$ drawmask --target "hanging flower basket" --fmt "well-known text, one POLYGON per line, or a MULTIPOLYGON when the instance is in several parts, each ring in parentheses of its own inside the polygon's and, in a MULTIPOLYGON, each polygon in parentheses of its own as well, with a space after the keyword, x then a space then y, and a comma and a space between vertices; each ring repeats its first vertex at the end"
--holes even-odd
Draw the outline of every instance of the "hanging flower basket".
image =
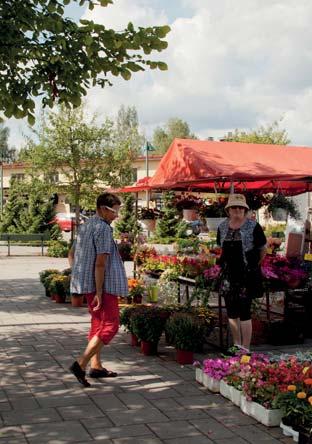
POLYGON ((140 221, 143 228, 144 229, 151 232, 155 231, 156 225, 156 219, 144 219, 140 221))
POLYGON ((198 213, 196 209, 183 209, 183 219, 188 222, 190 222, 194 221, 198 219, 198 213))

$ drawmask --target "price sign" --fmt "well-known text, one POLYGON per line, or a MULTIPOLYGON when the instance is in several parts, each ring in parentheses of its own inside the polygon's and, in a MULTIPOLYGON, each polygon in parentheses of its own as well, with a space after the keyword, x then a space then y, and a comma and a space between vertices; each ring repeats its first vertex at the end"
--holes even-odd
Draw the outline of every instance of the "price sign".
POLYGON ((310 254, 306 253, 304 256, 304 260, 307 261, 312 261, 312 254, 310 254))

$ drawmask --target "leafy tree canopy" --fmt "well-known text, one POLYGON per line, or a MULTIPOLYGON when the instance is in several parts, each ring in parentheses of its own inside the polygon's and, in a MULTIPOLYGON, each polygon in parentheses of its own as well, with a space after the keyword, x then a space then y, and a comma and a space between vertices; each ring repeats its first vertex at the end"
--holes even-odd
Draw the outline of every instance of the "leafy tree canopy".
POLYGON ((158 127, 154 130, 153 139, 153 145, 156 149, 156 153, 164 154, 167 150, 174 139, 174 138, 193 139, 197 138, 190 130, 188 123, 178 118, 170 118, 166 124, 163 128, 158 127))
POLYGON ((246 132, 236 129, 234 133, 226 136, 223 140, 228 141, 248 143, 270 144, 285 145, 290 143, 287 133, 286 129, 280 129, 278 120, 273 122, 273 123, 266 126, 262 126, 255 130, 251 130, 250 132, 246 132))
POLYGON ((16 149, 14 148, 10 148, 8 143, 9 129, 1 124, 0 125, 0 162, 9 163, 9 162, 13 162, 16 160, 17 156, 16 149))
POLYGON ((120 186, 131 182, 132 164, 138 153, 137 149, 132 149, 126 136, 123 141, 121 132, 117 128, 113 121, 107 119, 100 125, 95 124, 95 115, 90 122, 86 120, 83 107, 73 110, 67 110, 64 106, 56 111, 50 111, 46 117, 42 117, 40 130, 36 133, 39 142, 29 141, 28 146, 23 153, 23 160, 29 163, 32 174, 43 175, 47 178, 52 177, 58 172, 59 180, 52 184, 46 179, 46 184, 50 192, 63 192, 67 194, 70 202, 76 209, 77 223, 80 207, 87 209, 94 209, 96 196, 107 186, 120 186))
POLYGON ((86 95, 88 87, 98 85, 102 87, 112 84, 111 76, 120 76, 129 81, 133 72, 144 71, 145 68, 167 70, 167 64, 145 58, 153 51, 161 51, 168 47, 164 39, 170 30, 170 26, 157 26, 135 29, 132 23, 128 24, 127 28, 119 32, 88 20, 81 20, 78 24, 64 16, 64 6, 79 1, 80 6, 87 4, 91 10, 96 5, 105 7, 114 2, 110 0, 100 0, 96 3, 92 0, 0 0, 0 111, 8 118, 12 117, 19 118, 27 117, 30 124, 34 124, 35 120, 34 112, 35 106, 34 98, 39 96, 43 105, 53 107, 56 98, 59 104, 76 107, 80 105, 82 96, 86 95))

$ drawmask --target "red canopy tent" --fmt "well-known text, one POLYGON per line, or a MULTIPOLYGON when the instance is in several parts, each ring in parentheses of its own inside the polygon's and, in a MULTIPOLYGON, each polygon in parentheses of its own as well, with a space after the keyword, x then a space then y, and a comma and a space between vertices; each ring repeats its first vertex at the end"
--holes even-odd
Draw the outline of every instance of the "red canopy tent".
POLYGON ((150 177, 145 177, 143 178, 138 180, 135 184, 116 189, 108 190, 106 191, 109 191, 117 193, 137 192, 150 190, 153 188, 149 186, 149 183, 151 179, 150 177))
POLYGON ((149 189, 166 189, 228 192, 233 184, 235 191, 258 190, 265 192, 273 192, 280 191, 287 195, 294 195, 312 190, 312 149, 307 147, 298 147, 278 145, 203 141, 187 139, 175 139, 162 159, 156 172, 149 182, 149 189))

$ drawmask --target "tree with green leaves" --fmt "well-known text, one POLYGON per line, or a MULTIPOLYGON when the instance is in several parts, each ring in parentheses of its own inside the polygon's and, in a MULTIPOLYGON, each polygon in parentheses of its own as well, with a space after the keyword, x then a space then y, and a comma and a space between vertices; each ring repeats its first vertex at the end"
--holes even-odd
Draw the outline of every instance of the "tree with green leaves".
POLYGON ((187 224, 181 219, 175 203, 175 193, 172 191, 168 191, 163 194, 163 206, 161 212, 161 218, 157 220, 156 228, 155 233, 155 239, 161 241, 165 243, 174 241, 176 237, 181 237, 181 238, 186 236, 187 224))
POLYGON ((120 215, 118 219, 115 223, 114 230, 117 234, 126 233, 135 235, 141 230, 139 225, 137 219, 135 212, 135 201, 134 197, 132 193, 124 193, 122 197, 123 204, 120 211, 120 215))
POLYGON ((33 178, 29 181, 19 181, 15 179, 11 180, 8 200, 4 208, 0 223, 0 231, 10 233, 25 233, 32 234, 37 233, 50 232, 51 237, 55 239, 60 236, 60 231, 58 227, 51 222, 55 214, 52 196, 46 192, 46 188, 43 182, 36 178, 33 178))
POLYGON ((129 80, 133 72, 143 71, 147 68, 166 70, 168 65, 160 61, 150 60, 146 56, 155 51, 159 52, 167 48, 167 43, 164 39, 170 30, 170 26, 154 26, 136 29, 130 22, 126 29, 119 32, 89 20, 82 20, 78 23, 64 16, 64 6, 76 2, 82 7, 86 3, 91 10, 95 7, 106 7, 114 2, 110 0, 30 0, 0 0, 0 111, 8 118, 12 117, 19 118, 27 117, 30 124, 35 124, 35 98, 39 97, 43 105, 53 107, 56 100, 59 104, 76 107, 80 106, 82 97, 87 94, 87 89, 97 85, 101 87, 112 84, 111 76, 122 76, 125 80, 129 80))
POLYGON ((15 161, 17 156, 16 153, 16 149, 14 148, 10 148, 8 142, 9 132, 9 128, 6 127, 2 124, 0 124, 0 162, 7 163, 13 162, 15 161))
POLYGON ((286 145, 290 143, 287 133, 286 129, 280 129, 278 120, 273 122, 273 123, 266 126, 260 126, 258 129, 247 132, 236 129, 233 134, 229 134, 222 140, 226 141, 248 143, 269 144, 286 145))
POLYGON ((33 174, 39 175, 44 174, 46 178, 58 172, 60 179, 58 183, 52 184, 47 183, 50 192, 62 192, 67 194, 70 203, 74 206, 76 213, 76 223, 79 224, 79 218, 80 208, 94 209, 96 197, 106 187, 110 186, 117 187, 128 183, 131 176, 132 164, 137 155, 137 150, 132 150, 128 144, 122 144, 116 135, 116 130, 112 121, 107 119, 100 125, 95 123, 96 116, 92 117, 90 121, 86 119, 83 107, 73 110, 67 110, 63 105, 59 110, 50 112, 45 119, 42 119, 42 125, 37 134, 39 142, 29 141, 28 147, 23 154, 23 160, 27 161, 33 174))
POLYGON ((163 128, 158 126, 154 131, 153 136, 153 145, 156 149, 155 153, 164 154, 168 149, 170 145, 175 138, 190 139, 198 139, 190 130, 188 123, 178 118, 170 118, 163 128))

